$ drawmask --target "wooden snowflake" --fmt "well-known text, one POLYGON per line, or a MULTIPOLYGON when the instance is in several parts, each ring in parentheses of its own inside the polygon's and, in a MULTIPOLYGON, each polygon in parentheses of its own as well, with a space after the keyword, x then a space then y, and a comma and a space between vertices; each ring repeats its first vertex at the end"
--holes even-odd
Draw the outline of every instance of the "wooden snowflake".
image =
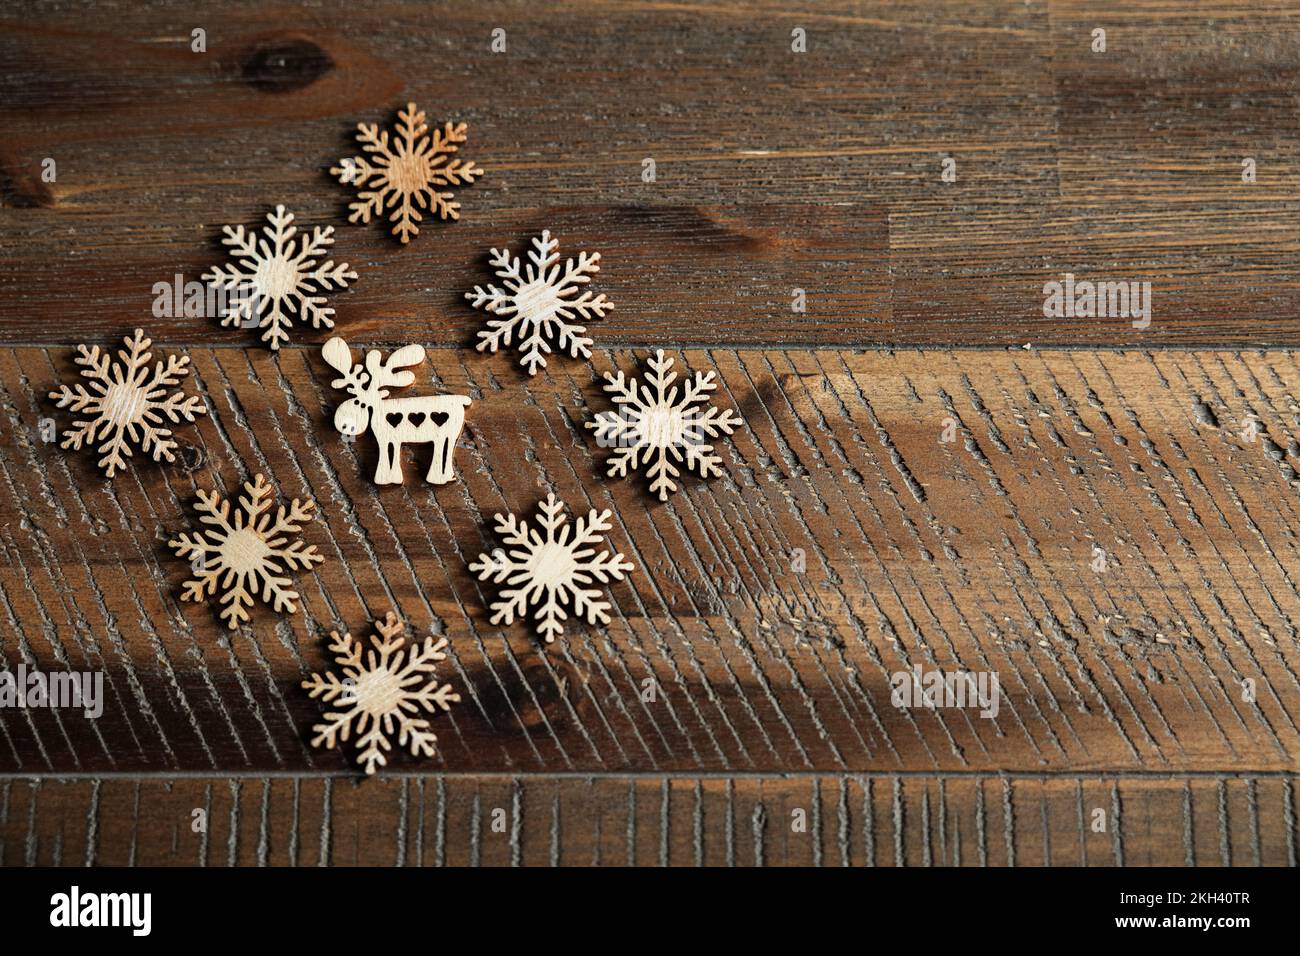
POLYGON ((584 585, 621 579, 635 567, 620 554, 593 548, 610 528, 611 511, 592 511, 569 528, 563 505, 551 493, 539 507, 540 515, 537 531, 513 515, 495 515, 496 529, 508 544, 516 547, 507 554, 498 548, 492 555, 482 554, 469 567, 481 580, 507 584, 499 601, 491 603, 491 623, 509 625, 533 605, 540 635, 549 643, 562 633, 561 623, 567 616, 561 604, 571 604, 576 616, 586 615, 588 623, 608 624, 610 603, 600 599, 601 591, 584 585))
POLYGON ((227 268, 217 265, 202 276, 205 281, 233 295, 235 301, 221 312, 221 325, 264 328, 262 339, 275 351, 288 339, 287 330, 295 317, 301 322, 310 321, 313 328, 334 328, 334 309, 326 304, 325 292, 343 289, 358 276, 346 263, 336 264, 331 260, 321 261, 334 241, 332 226, 314 228, 310 234, 297 238, 297 227, 292 225, 295 217, 279 204, 267 217, 270 227, 249 231, 241 225, 224 227, 223 244, 230 247, 234 262, 227 268))
POLYGON ((58 405, 86 415, 65 432, 60 447, 77 449, 100 441, 97 451, 103 456, 98 463, 111 479, 133 454, 130 444, 136 444, 156 461, 174 461, 172 431, 162 426, 164 415, 171 423, 190 422, 207 411, 200 398, 178 391, 167 394, 188 373, 189 357, 171 357, 149 369, 151 340, 138 328, 132 336, 123 337, 125 348, 117 350, 118 362, 97 346, 78 345, 77 365, 82 366, 81 375, 91 381, 89 390, 82 384, 64 385, 48 394, 58 405))
POLYGON ((409 747, 413 756, 434 756, 437 738, 421 711, 435 713, 437 707, 449 712, 451 704, 462 700, 447 684, 439 684, 433 675, 437 664, 447 658, 442 649, 448 644, 445 638, 435 642, 432 636, 402 652, 404 625, 391 610, 382 621, 375 621, 374 647, 365 655, 365 646, 349 634, 331 633, 330 650, 343 673, 342 679, 333 672, 315 673, 301 684, 311 697, 340 704, 342 709, 326 712, 322 723, 314 724, 312 746, 330 749, 356 732, 359 751, 358 762, 369 776, 388 762, 383 751, 390 750, 393 731, 397 729, 399 746, 409 747))
POLYGON ((598 445, 617 448, 608 461, 607 476, 620 478, 644 464, 651 482, 650 491, 664 501, 678 488, 674 480, 681 474, 673 462, 683 462, 705 479, 722 474, 721 461, 708 441, 722 433, 731 434, 735 426, 744 422, 730 410, 698 409, 716 387, 715 372, 697 373, 678 394, 672 360, 659 349, 648 361, 652 373, 638 389, 637 379, 626 380, 622 372, 606 373, 604 390, 612 395, 618 410, 600 413, 585 426, 596 431, 598 445))
POLYGON ((195 576, 185 584, 182 599, 200 602, 222 589, 220 616, 232 630, 249 619, 249 611, 257 594, 277 612, 296 612, 299 594, 290 588, 291 581, 281 573, 286 569, 306 569, 325 560, 316 547, 288 537, 299 533, 301 524, 311 519, 314 505, 294 499, 288 509, 280 505, 272 521, 271 487, 259 473, 252 483, 244 483, 245 497, 239 498, 239 507, 232 519, 230 501, 222 500, 216 492, 199 491, 197 509, 202 524, 210 526, 202 533, 180 535, 167 543, 180 557, 190 559, 195 576))
POLYGON ((588 291, 578 292, 599 270, 600 254, 580 252, 577 261, 569 257, 561 266, 557 240, 546 229, 539 238, 533 238, 527 267, 504 250, 492 249, 490 262, 505 288, 490 285, 476 288, 465 296, 474 307, 483 309, 494 316, 478 334, 477 350, 496 352, 500 345, 509 346, 514 338, 523 354, 520 362, 532 375, 547 364, 544 354, 553 351, 549 339, 560 349, 567 349, 571 357, 590 358, 592 339, 585 336, 586 326, 571 324, 576 315, 584 319, 601 318, 614 306, 602 294, 594 296, 588 291))
POLYGON ((329 171, 343 183, 357 186, 359 201, 351 203, 349 222, 370 223, 372 216, 389 211, 388 220, 394 223, 392 233, 404 244, 420 232, 416 223, 422 220, 421 210, 433 211, 442 219, 459 220, 460 203, 452 201, 454 194, 440 188, 471 183, 484 172, 474 162, 451 158, 466 140, 466 124, 454 125, 450 122, 429 136, 425 113, 410 102, 398 115, 396 137, 391 142, 388 130, 380 132, 376 124, 358 123, 358 139, 366 156, 345 158, 329 171))

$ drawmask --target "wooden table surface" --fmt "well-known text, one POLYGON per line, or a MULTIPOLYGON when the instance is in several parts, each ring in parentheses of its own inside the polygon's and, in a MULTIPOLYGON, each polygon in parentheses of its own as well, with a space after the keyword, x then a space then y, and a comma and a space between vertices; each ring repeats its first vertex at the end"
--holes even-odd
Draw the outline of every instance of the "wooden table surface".
POLYGON ((104 672, 107 700, 101 719, 49 709, 0 710, 1 864, 1288 864, 1296 864, 1300 685, 1300 327, 1295 306, 1300 248, 1300 5, 1028 2, 628 3, 97 3, 7 3, 0 31, 0 657, 5 665, 104 672), (276 204, 337 229, 334 253, 361 276, 332 302, 350 343, 429 347, 425 376, 473 398, 452 485, 374 486, 372 446, 339 440, 319 333, 301 329, 279 354, 212 320, 153 317, 153 285, 221 262, 220 226, 256 223, 276 204), (445 634, 463 703, 436 721, 438 758, 400 757, 373 779, 306 740, 319 710, 299 681, 328 664, 324 638, 395 609, 418 635, 445 634), (606 627, 573 624, 546 650, 522 626, 493 627, 467 561, 496 545, 492 514, 530 509, 551 490, 576 509, 614 509, 613 543, 636 563, 606 627), (174 466, 139 461, 109 483, 88 456, 41 440, 40 420, 70 421, 44 395, 72 374, 76 343, 110 345, 137 327, 194 361, 193 385, 209 407, 174 466), (233 490, 257 473, 321 510, 305 535, 328 559, 318 572, 296 574, 303 607, 226 633, 212 608, 178 601, 188 569, 164 544, 191 524, 197 489, 233 490), (748 423, 720 447, 726 474, 659 503, 640 481, 607 480, 584 421, 605 405, 599 373, 633 367, 651 345, 720 376, 719 399, 748 423), (544 228, 603 257, 598 285, 618 306, 595 330, 594 360, 557 360, 535 378, 470 346, 483 318, 462 296, 488 279, 487 248, 520 244, 544 228), (349 192, 327 176, 360 121, 387 122, 405 101, 470 126, 465 151, 487 174, 461 193, 462 222, 430 225, 409 246, 345 219, 349 192), (998 715, 892 707, 889 675, 913 668, 997 672, 1003 696, 998 715), (1152 283, 1152 319, 1043 317, 1044 283, 1063 276, 1152 283))

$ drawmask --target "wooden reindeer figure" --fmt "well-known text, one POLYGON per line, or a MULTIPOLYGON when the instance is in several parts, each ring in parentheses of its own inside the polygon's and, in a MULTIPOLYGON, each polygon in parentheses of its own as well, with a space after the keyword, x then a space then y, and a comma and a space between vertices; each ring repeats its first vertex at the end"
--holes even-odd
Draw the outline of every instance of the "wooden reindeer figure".
POLYGON ((401 448, 405 443, 430 443, 434 445, 432 462, 425 479, 432 484, 443 484, 453 480, 452 457, 454 446, 463 427, 465 408, 472 402, 468 397, 457 395, 389 398, 389 389, 409 386, 415 379, 414 372, 397 370, 422 364, 426 353, 421 345, 407 345, 393 352, 385 363, 378 349, 366 352, 365 365, 353 365, 351 351, 343 338, 335 336, 325 342, 322 353, 325 361, 343 376, 331 382, 333 388, 345 388, 353 396, 339 407, 334 416, 334 427, 343 435, 360 435, 369 427, 378 443, 379 459, 374 479, 376 484, 402 484, 401 448))

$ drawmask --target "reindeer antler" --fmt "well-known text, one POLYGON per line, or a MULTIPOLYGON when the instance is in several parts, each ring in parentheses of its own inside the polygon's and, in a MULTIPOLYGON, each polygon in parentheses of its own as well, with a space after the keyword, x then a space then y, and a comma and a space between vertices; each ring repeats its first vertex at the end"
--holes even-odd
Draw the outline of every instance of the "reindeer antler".
POLYGON ((425 359, 425 349, 419 345, 409 345, 399 348, 385 362, 379 350, 372 350, 366 353, 364 369, 361 364, 353 365, 351 352, 343 338, 336 336, 327 341, 322 350, 322 355, 328 364, 341 373, 341 377, 331 383, 334 388, 345 388, 355 397, 359 398, 368 391, 381 400, 388 396, 387 387, 406 387, 415 381, 414 372, 397 370, 406 367, 420 365, 425 359))
POLYGON ((417 345, 408 345, 400 348, 391 354, 387 360, 381 363, 381 357, 379 351, 372 351, 367 354, 366 365, 375 384, 379 386, 404 387, 413 383, 415 379, 414 373, 409 371, 397 371, 397 369, 420 365, 424 361, 425 355, 424 347, 417 345))
POLYGON ((382 400, 388 396, 388 390, 383 387, 387 383, 384 369, 383 369, 381 353, 377 350, 371 350, 366 355, 365 360, 366 372, 378 398, 382 400))
POLYGON ((322 350, 322 356, 329 365, 341 373, 343 376, 330 382, 333 388, 344 388, 355 397, 360 398, 372 376, 367 374, 360 365, 353 365, 350 350, 343 338, 335 336, 327 341, 322 350))

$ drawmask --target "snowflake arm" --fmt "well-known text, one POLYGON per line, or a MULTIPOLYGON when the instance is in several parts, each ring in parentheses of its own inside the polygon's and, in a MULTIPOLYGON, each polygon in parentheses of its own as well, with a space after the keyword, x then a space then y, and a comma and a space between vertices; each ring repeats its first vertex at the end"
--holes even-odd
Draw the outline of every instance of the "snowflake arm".
POLYGON ((678 488, 676 481, 681 475, 677 462, 706 479, 723 474, 720 460, 710 440, 731 432, 744 421, 730 409, 719 410, 707 404, 716 386, 716 372, 698 373, 678 387, 672 360, 659 349, 648 361, 650 373, 643 384, 627 379, 621 371, 606 374, 604 390, 611 395, 617 410, 598 413, 585 427, 594 431, 599 446, 615 448, 606 463, 608 477, 623 477, 644 465, 650 482, 650 491, 664 501, 678 488))
POLYGON ((173 461, 177 443, 163 421, 164 417, 172 423, 191 422, 207 411, 200 398, 177 391, 169 393, 189 371, 189 357, 173 356, 150 367, 150 341, 140 328, 122 340, 126 348, 117 350, 117 361, 98 347, 79 346, 75 361, 91 388, 79 382, 74 386, 64 385, 48 394, 59 406, 85 416, 66 431, 60 443, 63 448, 79 449, 85 444, 99 442, 100 465, 111 479, 117 470, 125 468, 135 443, 156 461, 173 461))
POLYGON ((296 498, 288 509, 283 506, 279 506, 275 523, 266 530, 267 546, 273 555, 294 570, 308 568, 324 559, 317 552, 314 545, 306 545, 299 539, 290 539, 288 535, 297 534, 303 522, 311 520, 312 514, 310 503, 300 503, 296 498))
POLYGON ((369 776, 388 762, 384 752, 391 750, 391 738, 395 731, 399 747, 406 747, 414 756, 434 756, 437 739, 424 715, 447 710, 462 698, 448 684, 440 684, 434 676, 437 664, 445 660, 446 638, 436 641, 431 637, 402 653, 404 626, 390 610, 382 621, 376 621, 369 654, 349 633, 341 636, 335 631, 329 648, 344 676, 342 680, 334 673, 315 673, 301 683, 311 698, 339 706, 323 714, 323 721, 313 726, 312 746, 333 749, 339 741, 346 742, 355 733, 359 750, 358 762, 369 776))
POLYGON ((507 553, 481 554, 469 567, 481 580, 506 585, 497 601, 490 603, 492 625, 510 624, 533 608, 538 632, 548 644, 562 634, 567 605, 572 605, 575 616, 585 617, 590 624, 608 624, 611 604, 601 598, 602 590, 585 585, 620 580, 635 567, 620 554, 595 549, 611 526, 611 512, 591 510, 585 519, 579 519, 571 528, 562 512, 564 506, 551 494, 539 507, 538 527, 534 529, 513 515, 496 515, 497 531, 512 549, 507 553))
MULTIPOLYGON (((424 159, 429 185, 459 185, 470 184, 483 172, 473 162, 450 158, 467 139, 467 126, 463 123, 454 126, 448 121, 442 130, 435 131, 427 149, 422 148, 419 152, 424 159)), ((428 194, 433 210, 443 219, 459 220, 460 203, 453 201, 454 193, 429 190, 428 194)))
MULTIPOLYGON (((353 682, 360 675, 363 664, 363 646, 351 636, 350 632, 340 636, 337 631, 332 631, 329 649, 334 655, 336 664, 342 669, 345 679, 341 681, 333 671, 324 674, 316 673, 302 683, 304 688, 308 689, 312 698, 320 697, 323 702, 331 702, 349 691, 353 682)), ((326 745, 333 747, 332 741, 326 745)))
POLYGON ((624 477, 630 469, 635 469, 638 465, 639 454, 643 446, 635 440, 641 416, 639 400, 635 390, 635 380, 629 385, 622 371, 606 374, 607 384, 604 389, 614 396, 613 400, 620 411, 600 412, 587 427, 595 431, 598 444, 603 447, 616 447, 607 464, 607 474, 612 477, 624 477))
POLYGON ((600 589, 579 587, 594 581, 603 583, 622 578, 623 571, 632 571, 632 565, 624 560, 622 555, 603 551, 598 553, 594 548, 579 548, 580 545, 597 544, 602 540, 602 533, 611 529, 610 510, 599 513, 592 509, 586 519, 576 521, 573 543, 573 557, 580 565, 573 575, 571 587, 575 616, 586 616, 588 623, 608 624, 610 620, 608 612, 612 604, 600 598, 600 589))
POLYGON ((219 556, 223 538, 234 531, 229 522, 230 509, 229 502, 222 501, 215 491, 210 493, 199 490, 195 509, 201 516, 200 523, 217 526, 200 534, 181 534, 169 542, 169 547, 173 548, 181 558, 190 560, 196 576, 185 584, 182 599, 197 602, 215 593, 223 568, 219 565, 209 568, 207 559, 219 556))
POLYGON ((466 298, 470 300, 472 306, 502 316, 488 320, 488 329, 479 332, 480 343, 476 349, 481 351, 487 348, 494 352, 499 345, 510 345, 511 335, 517 322, 511 295, 525 283, 521 271, 521 261, 516 257, 511 257, 506 251, 492 248, 490 262, 499 278, 505 281, 510 292, 491 284, 485 287, 475 286, 473 293, 466 293, 466 298))
POLYGON ((582 253, 561 263, 557 242, 546 229, 540 237, 533 238, 527 266, 503 250, 492 249, 490 263, 504 288, 492 284, 465 294, 472 306, 488 313, 487 327, 479 332, 477 350, 494 352, 516 340, 522 356, 520 362, 532 375, 547 364, 545 356, 557 348, 573 357, 590 358, 593 340, 585 335, 587 326, 576 324, 575 319, 603 318, 614 305, 602 294, 594 295, 588 290, 581 290, 599 270, 600 253, 582 253))
MULTIPOLYGON (((499 584, 508 581, 515 584, 524 570, 529 551, 525 550, 505 552, 497 548, 492 555, 481 553, 478 558, 469 565, 470 570, 479 576, 479 580, 499 584)), ((528 606, 528 591, 516 589, 503 594, 503 600, 492 603, 491 608, 493 613, 489 621, 494 625, 511 625, 517 616, 524 616, 528 606)), ((532 544, 527 522, 518 520, 514 515, 496 514, 495 519, 497 531, 507 544, 528 547, 532 544)))
POLYGON ((199 602, 221 591, 219 616, 232 630, 249 619, 255 595, 277 612, 296 612, 299 595, 283 573, 285 565, 294 570, 311 568, 325 560, 314 545, 306 545, 296 538, 302 523, 312 518, 313 503, 294 500, 288 508, 280 507, 273 522, 270 514, 272 488, 259 473, 253 482, 244 484, 245 495, 238 499, 239 509, 233 513, 229 501, 221 499, 217 492, 199 491, 196 507, 202 525, 207 526, 201 534, 181 534, 167 543, 182 558, 190 560, 194 576, 184 585, 182 600, 199 602))
MULTIPOLYGON (((332 243, 333 227, 315 227, 309 240, 304 240, 302 248, 294 262, 298 274, 304 276, 314 287, 322 292, 344 289, 358 275, 345 263, 338 264, 328 259, 317 265, 317 258, 328 255, 328 248, 332 243)), ((303 319, 309 319, 315 329, 334 327, 334 308, 326 305, 326 296, 317 294, 304 294, 301 299, 300 314, 303 319)))

